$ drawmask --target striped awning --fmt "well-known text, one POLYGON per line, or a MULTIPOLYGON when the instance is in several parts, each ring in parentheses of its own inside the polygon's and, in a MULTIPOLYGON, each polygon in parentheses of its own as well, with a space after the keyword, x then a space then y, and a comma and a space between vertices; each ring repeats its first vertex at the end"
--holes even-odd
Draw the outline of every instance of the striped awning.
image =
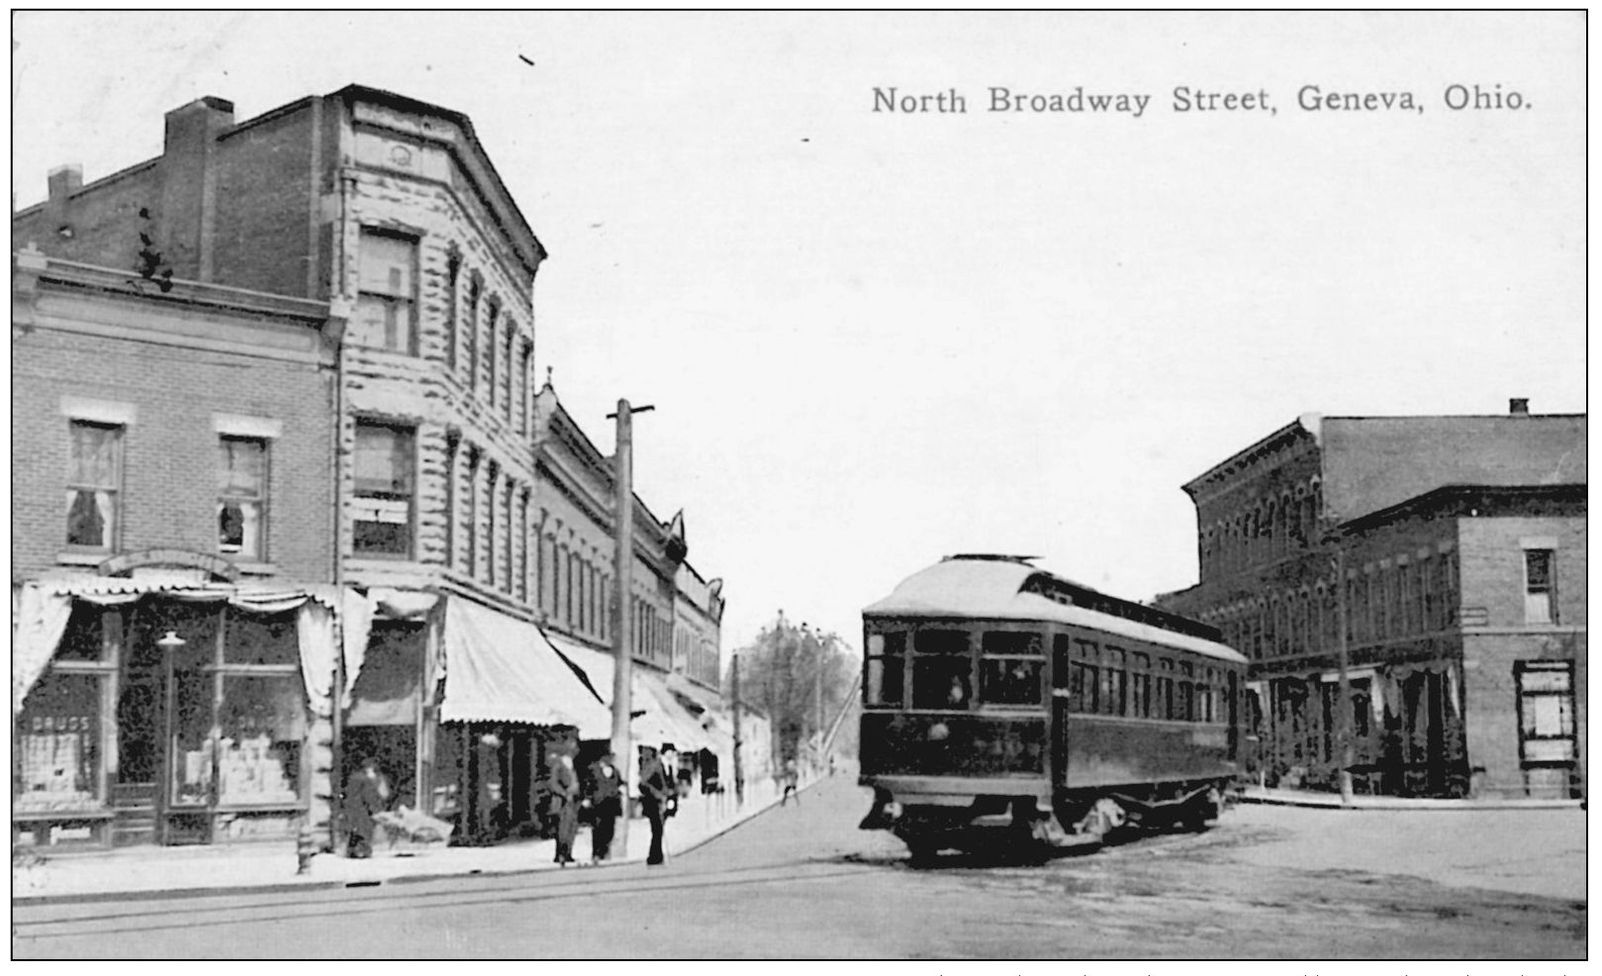
POLYGON ((444 722, 496 722, 575 727, 581 739, 604 738, 610 734, 611 713, 564 662, 537 626, 453 595, 447 601, 444 632, 445 690, 439 718, 444 722))
MULTIPOLYGON (((701 726, 699 721, 678 703, 666 683, 667 677, 636 662, 631 672, 631 731, 633 738, 643 745, 659 746, 670 742, 681 752, 715 747, 712 739, 701 726)), ((554 634, 547 638, 577 671, 583 674, 591 687, 610 706, 613 690, 615 663, 611 654, 554 634)))

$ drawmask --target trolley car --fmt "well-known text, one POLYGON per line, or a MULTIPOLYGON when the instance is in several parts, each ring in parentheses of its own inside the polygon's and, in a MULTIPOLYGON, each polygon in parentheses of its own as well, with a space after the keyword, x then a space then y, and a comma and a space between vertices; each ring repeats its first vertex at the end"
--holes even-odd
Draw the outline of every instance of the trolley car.
POLYGON ((1025 557, 962 555, 948 557, 904 580, 890 596, 864 609, 865 646, 860 747, 860 784, 874 788, 874 803, 861 828, 892 830, 920 858, 946 848, 977 849, 995 840, 997 829, 1030 841, 1059 846, 1098 842, 1117 827, 1203 826, 1220 813, 1223 793, 1235 776, 1246 660, 1209 626, 1087 588, 1036 568, 1025 557))

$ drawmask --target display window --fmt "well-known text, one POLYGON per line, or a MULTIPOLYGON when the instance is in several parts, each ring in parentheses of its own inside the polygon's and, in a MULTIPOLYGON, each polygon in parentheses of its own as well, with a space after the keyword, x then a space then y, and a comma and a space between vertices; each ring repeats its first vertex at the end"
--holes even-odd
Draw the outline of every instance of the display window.
POLYGON ((288 804, 300 800, 301 749, 305 733, 299 675, 224 675, 222 704, 218 715, 217 766, 218 799, 223 804, 288 804))
POLYGON ((38 681, 25 699, 17 724, 18 761, 14 765, 14 799, 16 812, 44 812, 62 810, 81 810, 102 805, 104 798, 100 772, 101 698, 105 675, 90 673, 47 673, 38 681))
POLYGON ((171 683, 172 803, 180 806, 205 805, 212 799, 213 771, 213 745, 211 737, 214 678, 212 674, 200 671, 174 672, 171 683))

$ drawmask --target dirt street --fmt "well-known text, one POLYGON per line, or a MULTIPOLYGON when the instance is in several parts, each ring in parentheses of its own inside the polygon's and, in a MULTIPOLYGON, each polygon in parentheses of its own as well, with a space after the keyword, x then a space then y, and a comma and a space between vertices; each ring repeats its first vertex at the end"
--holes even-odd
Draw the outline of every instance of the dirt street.
POLYGON ((1239 806, 1207 833, 1155 836, 1090 854, 1027 864, 952 854, 926 868, 909 865, 903 846, 888 834, 856 830, 870 795, 843 777, 805 791, 801 804, 777 808, 659 869, 632 865, 564 872, 459 878, 369 888, 21 908, 13 913, 13 955, 66 957, 651 958, 1127 959, 1231 958, 1257 960, 1579 959, 1586 954, 1583 811, 1353 812, 1239 806))

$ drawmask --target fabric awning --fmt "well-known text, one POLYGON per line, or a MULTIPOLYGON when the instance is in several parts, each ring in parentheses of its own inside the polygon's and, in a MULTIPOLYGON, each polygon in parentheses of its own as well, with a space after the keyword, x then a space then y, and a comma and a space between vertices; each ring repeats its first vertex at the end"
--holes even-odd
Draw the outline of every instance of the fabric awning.
MULTIPOLYGON (((636 661, 632 670, 630 710, 634 715, 631 721, 631 734, 640 744, 657 746, 669 741, 681 752, 713 747, 712 741, 696 719, 678 705, 666 684, 665 676, 647 670, 636 661)), ((615 667, 612 655, 557 635, 549 635, 548 639, 566 659, 585 675, 590 685, 609 707, 612 697, 615 667)))
POLYGON ((442 722, 503 722, 576 726, 581 738, 603 738, 610 734, 611 713, 570 670, 537 627, 453 595, 447 600, 444 634, 445 664, 445 692, 440 714, 442 722))

